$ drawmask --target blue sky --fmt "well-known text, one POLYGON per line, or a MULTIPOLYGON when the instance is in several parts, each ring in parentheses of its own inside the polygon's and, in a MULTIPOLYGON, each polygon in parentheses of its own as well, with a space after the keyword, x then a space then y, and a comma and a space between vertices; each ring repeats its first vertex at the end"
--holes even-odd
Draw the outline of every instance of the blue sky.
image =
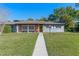
POLYGON ((4 8, 8 10, 9 16, 9 18, 8 16, 9 20, 28 20, 26 19, 31 18, 38 19, 42 17, 46 17, 47 18, 49 14, 53 13, 53 9, 63 7, 70 6, 75 7, 75 4, 69 3, 5 3, 3 4, 4 3, 0 4, 0 8, 4 8))

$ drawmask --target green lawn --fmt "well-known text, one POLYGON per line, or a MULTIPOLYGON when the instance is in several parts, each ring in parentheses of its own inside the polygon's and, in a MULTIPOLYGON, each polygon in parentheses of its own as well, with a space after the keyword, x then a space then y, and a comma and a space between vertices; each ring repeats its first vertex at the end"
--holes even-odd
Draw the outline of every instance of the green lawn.
POLYGON ((0 55, 7 55, 10 56, 8 55, 15 56, 31 56, 32 55, 35 44, 37 37, 38 34, 36 33, 7 33, 9 34, 4 34, 0 35, 0 55))
POLYGON ((78 55, 79 57, 79 33, 44 33, 44 37, 46 42, 46 45, 49 57, 50 56, 73 56, 71 55, 76 56, 78 55))

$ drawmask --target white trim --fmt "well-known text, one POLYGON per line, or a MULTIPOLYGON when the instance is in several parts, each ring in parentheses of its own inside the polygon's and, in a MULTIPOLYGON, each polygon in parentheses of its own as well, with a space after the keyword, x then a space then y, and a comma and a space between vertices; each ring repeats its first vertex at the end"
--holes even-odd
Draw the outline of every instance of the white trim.
POLYGON ((16 25, 16 30, 17 34, 19 31, 19 27, 20 26, 16 25))
POLYGON ((27 25, 27 32, 29 32, 29 25, 27 25))

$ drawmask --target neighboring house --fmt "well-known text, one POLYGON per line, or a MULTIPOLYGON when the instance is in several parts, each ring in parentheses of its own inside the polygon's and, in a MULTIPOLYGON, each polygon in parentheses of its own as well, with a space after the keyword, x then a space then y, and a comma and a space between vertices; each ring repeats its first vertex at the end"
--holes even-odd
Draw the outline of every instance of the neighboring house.
POLYGON ((55 23, 51 22, 39 21, 23 21, 19 22, 11 22, 5 23, 11 25, 12 29, 12 32, 64 32, 64 23, 55 23))

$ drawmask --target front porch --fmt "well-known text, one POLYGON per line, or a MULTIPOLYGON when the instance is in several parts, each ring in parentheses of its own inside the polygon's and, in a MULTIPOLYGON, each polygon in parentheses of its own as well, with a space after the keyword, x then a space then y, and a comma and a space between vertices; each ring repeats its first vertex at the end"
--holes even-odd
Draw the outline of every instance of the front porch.
POLYGON ((43 31, 42 27, 44 26, 37 24, 39 25, 35 24, 36 25, 32 24, 34 25, 30 24, 26 24, 28 25, 16 25, 16 32, 42 32, 43 31))

